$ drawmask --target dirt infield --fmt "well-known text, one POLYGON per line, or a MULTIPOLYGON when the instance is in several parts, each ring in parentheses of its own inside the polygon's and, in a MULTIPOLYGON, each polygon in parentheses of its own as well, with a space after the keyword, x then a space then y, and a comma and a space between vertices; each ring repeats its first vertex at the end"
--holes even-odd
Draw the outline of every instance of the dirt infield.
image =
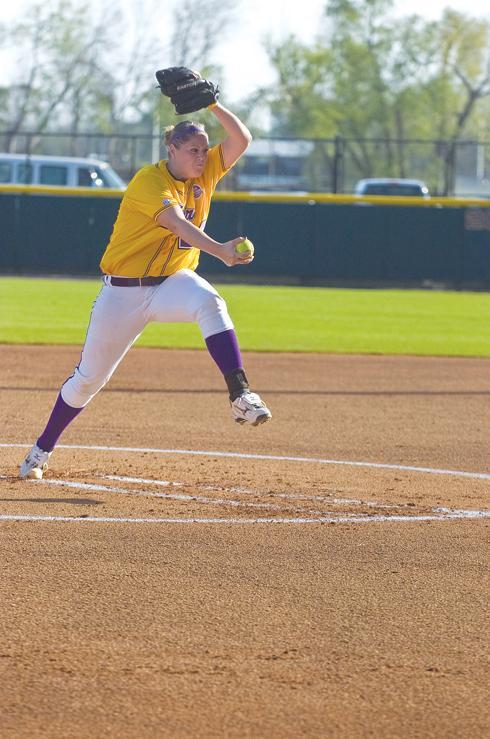
POLYGON ((43 427, 61 383, 79 359, 77 347, 0 347, 0 442, 0 736, 5 737, 349 737, 488 737, 488 552, 490 468, 488 463, 490 360, 276 354, 248 355, 246 364, 254 385, 272 407, 273 422, 253 430, 233 424, 220 377, 205 352, 132 350, 109 385, 67 430, 42 482, 22 482, 16 477, 18 463, 43 427))

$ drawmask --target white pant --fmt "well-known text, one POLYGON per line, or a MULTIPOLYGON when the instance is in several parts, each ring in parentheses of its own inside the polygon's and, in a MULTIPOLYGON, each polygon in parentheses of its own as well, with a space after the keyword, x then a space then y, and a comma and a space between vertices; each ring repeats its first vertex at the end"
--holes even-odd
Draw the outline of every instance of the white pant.
POLYGON ((227 310, 226 303, 209 283, 190 270, 184 269, 170 276, 162 284, 151 287, 118 287, 104 285, 94 304, 80 362, 73 374, 64 384, 61 390, 62 399, 69 405, 76 408, 84 407, 107 382, 124 356, 149 322, 171 323, 197 322, 205 339, 210 336, 234 328, 227 310))

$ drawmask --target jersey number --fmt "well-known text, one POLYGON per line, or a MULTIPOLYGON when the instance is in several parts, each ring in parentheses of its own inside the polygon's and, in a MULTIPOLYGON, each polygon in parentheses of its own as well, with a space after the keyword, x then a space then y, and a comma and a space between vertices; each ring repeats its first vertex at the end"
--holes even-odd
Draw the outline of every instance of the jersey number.
MULTIPOLYGON (((178 249, 189 249, 194 248, 182 239, 180 238, 179 238, 178 243, 178 249)), ((207 218, 206 220, 205 218, 200 225, 200 227, 199 225, 200 230, 204 230, 206 223, 207 218)))

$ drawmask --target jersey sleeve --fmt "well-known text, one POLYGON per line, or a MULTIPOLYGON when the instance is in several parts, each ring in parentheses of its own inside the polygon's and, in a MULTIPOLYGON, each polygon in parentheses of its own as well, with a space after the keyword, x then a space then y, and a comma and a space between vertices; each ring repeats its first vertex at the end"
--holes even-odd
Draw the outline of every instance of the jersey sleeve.
POLYGON ((154 176, 151 171, 146 173, 142 172, 130 182, 124 196, 127 206, 131 209, 142 213, 151 219, 156 220, 160 214, 168 208, 179 205, 179 204, 173 193, 168 189, 162 189, 162 184, 160 179, 154 176))
POLYGON ((206 166, 205 176, 207 183, 211 185, 213 191, 221 178, 225 176, 232 167, 226 168, 225 166, 221 144, 213 147, 209 150, 206 166))

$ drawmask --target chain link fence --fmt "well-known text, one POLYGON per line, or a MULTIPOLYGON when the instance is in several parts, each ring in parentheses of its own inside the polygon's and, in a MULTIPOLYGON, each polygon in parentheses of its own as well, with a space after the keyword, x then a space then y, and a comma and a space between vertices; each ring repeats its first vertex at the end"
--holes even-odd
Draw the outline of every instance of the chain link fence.
MULTIPOLYGON (((307 140, 303 139, 271 138, 254 140, 246 154, 221 184, 221 188, 229 190, 352 193, 358 179, 380 177, 419 179, 426 183, 432 195, 490 198, 490 141, 423 140, 409 139, 355 139, 338 137, 334 139, 307 140)), ((0 133, 0 151, 12 153, 96 158, 109 162, 124 180, 128 181, 141 166, 166 156, 159 137, 148 134, 120 134, 33 132, 14 133, 6 131, 0 133)))

